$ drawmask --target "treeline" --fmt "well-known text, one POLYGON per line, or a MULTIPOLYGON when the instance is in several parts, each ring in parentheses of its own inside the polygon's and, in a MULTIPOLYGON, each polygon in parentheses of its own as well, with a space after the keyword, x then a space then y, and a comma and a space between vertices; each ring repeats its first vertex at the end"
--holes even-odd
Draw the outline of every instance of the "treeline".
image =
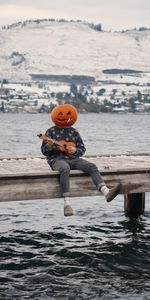
POLYGON ((149 27, 140 26, 142 27, 130 29, 122 30, 123 34, 124 32, 133 31, 142 31, 140 32, 145 31, 150 31, 150 27, 148 28, 149 27))
POLYGON ((15 28, 20 27, 22 28, 23 27, 29 26, 34 24, 37 25, 41 25, 41 23, 43 23, 47 24, 51 22, 68 23, 76 22, 79 23, 84 23, 88 25, 91 29, 98 31, 102 31, 102 25, 100 24, 89 23, 89 22, 81 20, 67 20, 63 18, 59 19, 51 18, 48 19, 46 18, 42 19, 37 19, 21 21, 13 23, 9 25, 5 25, 1 27, 1 29, 6 30, 15 28))

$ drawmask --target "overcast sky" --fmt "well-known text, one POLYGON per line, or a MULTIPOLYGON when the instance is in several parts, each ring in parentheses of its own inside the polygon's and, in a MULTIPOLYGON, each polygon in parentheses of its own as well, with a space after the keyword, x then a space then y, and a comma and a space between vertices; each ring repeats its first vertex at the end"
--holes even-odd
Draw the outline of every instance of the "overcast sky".
POLYGON ((9 24, 18 21, 26 19, 43 18, 56 18, 77 19, 86 20, 95 23, 101 23, 104 30, 119 30, 143 26, 150 27, 150 0, 0 0, 0 25, 9 24))

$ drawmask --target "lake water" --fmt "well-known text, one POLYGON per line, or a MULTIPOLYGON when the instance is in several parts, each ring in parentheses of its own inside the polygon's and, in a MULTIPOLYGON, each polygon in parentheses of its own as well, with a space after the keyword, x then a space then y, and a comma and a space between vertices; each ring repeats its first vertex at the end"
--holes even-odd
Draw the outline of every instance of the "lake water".
MULTIPOLYGON (((0 300, 23 300, 27 299, 46 300, 80 300, 84 299, 95 300, 101 299, 103 300, 116 299, 150 300, 150 196, 147 192, 145 214, 138 219, 132 220, 125 217, 123 209, 123 196, 119 196, 108 205, 102 197, 93 197, 70 199, 76 215, 67 219, 63 215, 63 199, 44 200, 0 203, 0 300)), ((139 153, 150 153, 149 124, 150 115, 139 115, 127 114, 123 115, 107 114, 80 114, 75 127, 80 131, 87 149, 87 155, 126 153, 134 152, 139 153)), ((40 147, 41 142, 36 138, 37 133, 44 132, 52 125, 48 114, 4 114, 0 113, 0 157, 41 156, 40 147)))
MULTIPOLYGON (((120 153, 125 153, 136 152, 140 153, 150 152, 150 114, 101 114, 96 114, 80 114, 77 122, 74 127, 78 129, 84 141, 87 150, 86 154, 88 155, 120 153)), ((0 157, 17 156, 41 156, 39 140, 36 135, 41 132, 44 133, 52 124, 49 114, 4 114, 0 113, 0 135, 1 139, 0 148, 0 157)))

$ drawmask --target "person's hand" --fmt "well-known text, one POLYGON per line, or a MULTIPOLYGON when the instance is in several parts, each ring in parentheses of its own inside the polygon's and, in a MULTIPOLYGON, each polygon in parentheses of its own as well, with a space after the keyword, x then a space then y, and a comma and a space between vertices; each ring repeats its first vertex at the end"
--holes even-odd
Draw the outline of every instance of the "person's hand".
POLYGON ((76 147, 74 146, 67 146, 67 150, 68 154, 73 155, 76 151, 76 147))
POLYGON ((52 148, 53 142, 53 140, 48 140, 47 144, 48 146, 48 148, 52 148))

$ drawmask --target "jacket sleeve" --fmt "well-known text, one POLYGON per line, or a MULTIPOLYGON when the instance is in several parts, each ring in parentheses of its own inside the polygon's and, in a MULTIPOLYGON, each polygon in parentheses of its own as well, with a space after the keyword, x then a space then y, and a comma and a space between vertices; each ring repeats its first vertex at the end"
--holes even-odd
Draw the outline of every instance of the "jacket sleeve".
MULTIPOLYGON (((41 147, 41 151, 43 155, 47 156, 51 156, 52 153, 55 147, 53 144, 51 148, 50 146, 49 148, 48 143, 47 141, 43 141, 41 147)), ((52 130, 48 129, 45 134, 46 135, 51 138, 51 131, 52 130)))
POLYGON ((83 141, 79 133, 80 132, 77 132, 76 137, 76 151, 74 155, 77 157, 83 156, 86 150, 85 146, 84 145, 83 141))

